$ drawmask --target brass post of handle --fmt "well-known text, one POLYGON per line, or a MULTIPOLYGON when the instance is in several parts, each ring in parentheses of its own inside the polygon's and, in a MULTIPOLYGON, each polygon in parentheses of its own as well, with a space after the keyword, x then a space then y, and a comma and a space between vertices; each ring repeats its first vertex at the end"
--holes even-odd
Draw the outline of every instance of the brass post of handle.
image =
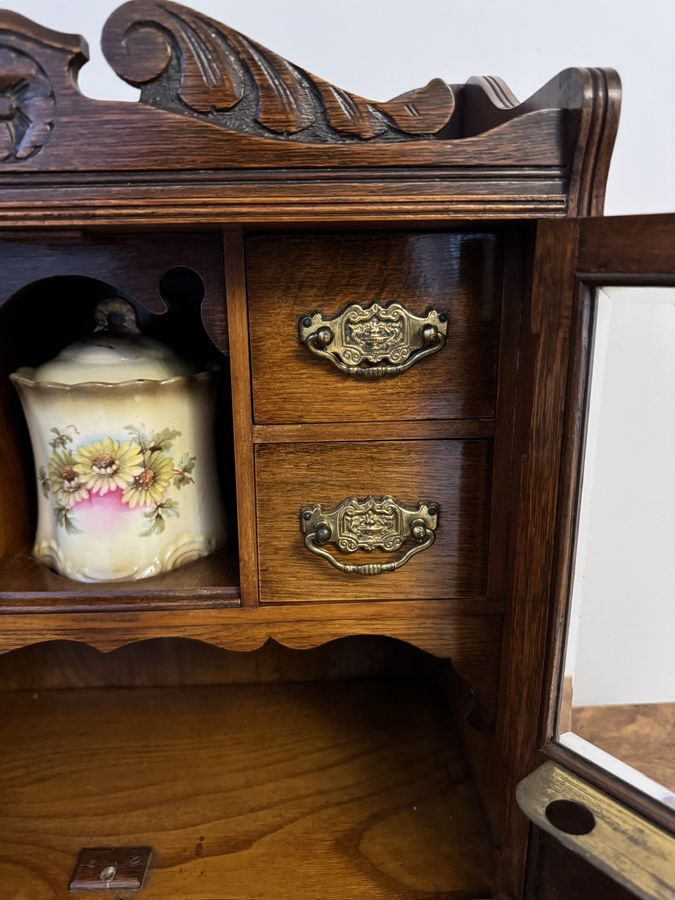
POLYGON ((377 575, 395 571, 407 563, 411 558, 434 544, 439 512, 438 504, 421 501, 414 506, 407 506, 388 496, 377 499, 371 496, 364 499, 348 498, 332 509, 325 509, 319 504, 307 505, 300 510, 301 529, 305 537, 305 548, 329 562, 333 567, 346 574, 377 575), (370 551, 379 549, 391 552, 398 551, 408 540, 414 543, 400 558, 389 562, 353 564, 342 562, 324 547, 329 543, 335 544, 342 552, 352 553, 358 550, 370 551))
POLYGON ((357 303, 349 305, 339 314, 333 317, 326 317, 319 311, 299 317, 299 338, 314 356, 327 360, 340 371, 350 376, 374 378, 401 374, 426 357, 441 350, 446 343, 448 327, 447 314, 430 309, 423 317, 409 312, 400 302, 392 302, 385 306, 375 303, 365 308, 357 303))

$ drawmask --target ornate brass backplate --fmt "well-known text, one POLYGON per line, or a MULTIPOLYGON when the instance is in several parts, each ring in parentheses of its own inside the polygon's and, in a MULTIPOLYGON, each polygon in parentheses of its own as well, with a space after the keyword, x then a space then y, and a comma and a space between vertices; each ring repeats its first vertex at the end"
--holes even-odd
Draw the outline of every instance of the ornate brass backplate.
POLYGON ((307 505, 300 510, 301 526, 307 549, 324 558, 341 571, 354 574, 373 575, 393 571, 405 564, 413 555, 428 548, 434 543, 439 511, 438 504, 421 501, 415 506, 407 506, 400 503, 391 496, 385 496, 378 499, 370 496, 364 499, 348 498, 332 509, 325 509, 319 504, 307 505), (334 543, 342 552, 352 553, 358 550, 371 551, 378 549, 390 552, 399 550, 409 539, 415 543, 400 559, 391 562, 355 565, 343 563, 333 557, 322 545, 334 543))
POLYGON ((347 306, 343 312, 333 317, 326 317, 320 311, 302 316, 299 322, 299 338, 314 355, 327 359, 341 371, 347 374, 364 377, 378 377, 402 373, 423 358, 442 349, 446 341, 448 327, 447 314, 429 309, 424 317, 409 312, 400 302, 392 302, 385 306, 376 302, 365 308, 357 303, 347 306))

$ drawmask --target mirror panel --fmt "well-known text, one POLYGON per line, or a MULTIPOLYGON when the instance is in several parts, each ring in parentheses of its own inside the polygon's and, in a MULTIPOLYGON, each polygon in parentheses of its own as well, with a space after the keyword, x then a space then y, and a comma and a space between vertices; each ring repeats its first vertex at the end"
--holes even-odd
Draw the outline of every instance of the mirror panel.
POLYGON ((587 407, 586 433, 563 682, 558 718, 558 742, 668 805, 675 805, 675 287, 608 287, 595 290, 593 339, 587 407))

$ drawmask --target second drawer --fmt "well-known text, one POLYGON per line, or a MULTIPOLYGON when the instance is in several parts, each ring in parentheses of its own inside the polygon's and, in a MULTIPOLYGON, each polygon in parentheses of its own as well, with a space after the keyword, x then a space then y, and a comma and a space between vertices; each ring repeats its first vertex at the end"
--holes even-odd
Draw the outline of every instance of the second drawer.
POLYGON ((380 600, 484 597, 486 589, 492 447, 490 440, 403 441, 357 442, 260 445, 256 448, 256 490, 260 591, 260 602, 380 600), (313 533, 317 523, 324 528, 320 549, 345 565, 388 563, 424 544, 400 569, 375 575, 344 573, 306 545, 301 510, 307 515, 306 530, 312 533, 309 543, 317 545, 313 533), (376 545, 371 553, 359 548, 354 552, 341 551, 335 543, 342 536, 346 543, 357 541, 376 545), (423 527, 435 505, 438 509, 434 540, 423 527), (382 542, 398 544, 397 531, 404 542, 392 552, 379 547, 382 542), (401 505, 400 509, 390 502, 379 502, 389 496, 401 505), (345 500, 355 502, 337 510, 345 500), (416 526, 418 541, 411 537, 416 526))

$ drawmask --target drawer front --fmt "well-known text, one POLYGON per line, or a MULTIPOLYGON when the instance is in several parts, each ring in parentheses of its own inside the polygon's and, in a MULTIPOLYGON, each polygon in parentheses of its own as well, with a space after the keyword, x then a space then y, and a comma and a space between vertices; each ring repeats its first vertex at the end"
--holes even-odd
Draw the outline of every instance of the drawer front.
POLYGON ((261 236, 248 238, 246 249, 254 409, 255 421, 262 424, 490 417, 494 414, 501 280, 499 272, 500 242, 493 233, 261 236), (403 364, 409 369, 380 377, 363 377, 363 369, 381 368, 390 372, 403 364), (328 338, 335 337, 326 347, 316 340, 317 322, 326 321, 328 338), (311 322, 310 339, 301 344, 301 322, 311 322), (357 318, 356 329, 342 316, 348 308, 357 318), (348 329, 347 348, 337 335, 348 329), (386 308, 385 314, 372 309, 374 303, 386 308), (425 317, 430 308, 441 317, 425 317), (392 311, 392 301, 402 308, 392 311))
MULTIPOLYGON (((485 597, 489 518, 489 494, 492 447, 491 440, 424 441, 390 441, 261 445, 256 448, 256 494, 261 602, 380 600, 485 597), (439 507, 433 543, 415 554, 397 570, 371 576, 340 571, 324 557, 306 547, 300 510, 319 506, 329 514, 350 497, 359 502, 371 496, 377 505, 382 498, 391 497, 403 506, 403 536, 407 539, 399 549, 343 552, 331 540, 320 547, 340 564, 355 565, 393 562, 419 545, 409 535, 419 501, 439 507)), ((360 504, 361 537, 377 535, 378 522, 363 525, 369 509, 360 504)), ((334 540, 339 512, 332 517, 318 516, 315 521, 331 522, 334 540)), ((428 515, 428 508, 422 507, 421 519, 428 515)), ((375 516, 383 510, 371 509, 375 516)))

